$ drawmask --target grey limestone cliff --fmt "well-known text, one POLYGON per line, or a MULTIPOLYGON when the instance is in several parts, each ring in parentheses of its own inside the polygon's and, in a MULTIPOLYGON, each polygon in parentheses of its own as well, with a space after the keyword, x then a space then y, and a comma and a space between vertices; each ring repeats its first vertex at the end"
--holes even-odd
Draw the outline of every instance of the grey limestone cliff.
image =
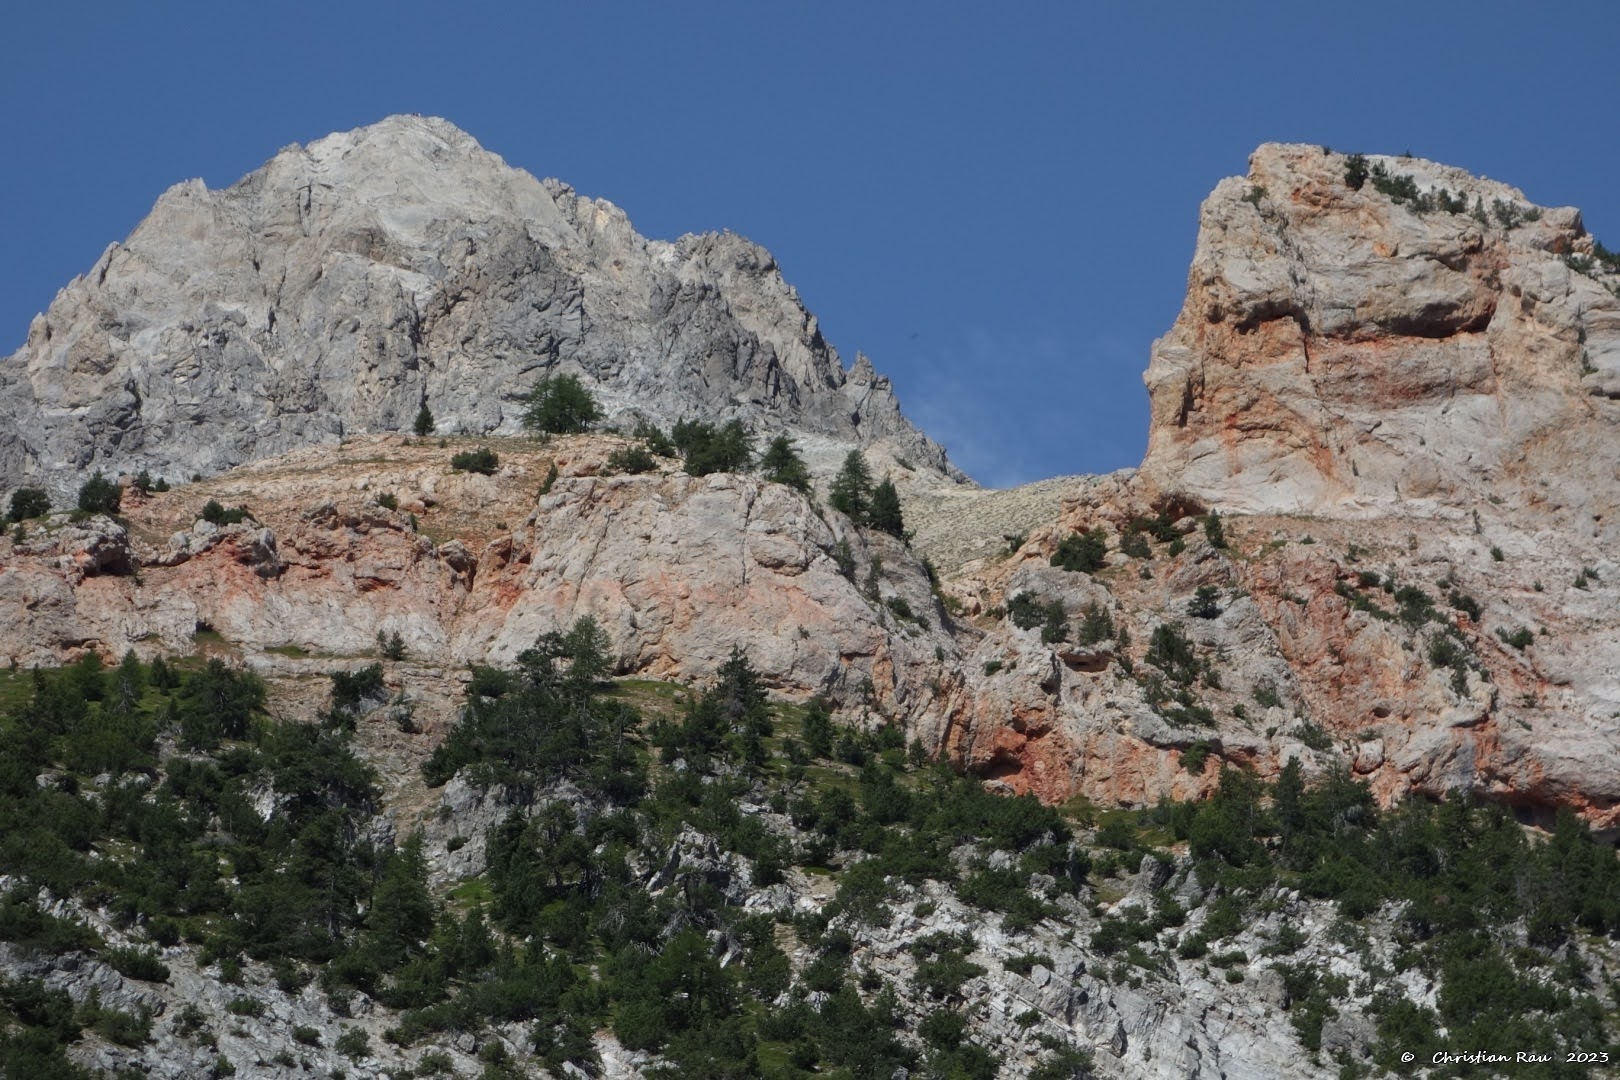
POLYGON ((689 235, 669 243, 642 238, 619 208, 509 166, 451 123, 435 118, 396 116, 365 128, 289 147, 228 189, 214 191, 195 179, 169 189, 125 242, 111 245, 88 273, 68 284, 29 329, 26 344, 0 366, 0 490, 28 481, 66 492, 90 469, 186 478, 356 433, 408 430, 424 399, 446 433, 515 432, 526 392, 546 372, 575 372, 594 387, 612 419, 741 418, 759 433, 793 432, 817 471, 829 471, 848 447, 876 445, 952 480, 963 480, 940 447, 907 422, 887 381, 861 357, 848 372, 766 250, 733 233, 689 235))

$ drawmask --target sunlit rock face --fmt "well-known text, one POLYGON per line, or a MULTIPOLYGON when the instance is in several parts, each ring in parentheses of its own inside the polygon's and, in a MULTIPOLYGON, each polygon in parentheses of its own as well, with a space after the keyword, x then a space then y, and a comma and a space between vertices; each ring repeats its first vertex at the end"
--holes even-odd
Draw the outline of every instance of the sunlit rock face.
POLYGON ((641 238, 619 208, 510 167, 446 120, 400 115, 368 127, 289 147, 233 186, 214 192, 195 179, 169 189, 125 242, 111 245, 90 271, 67 285, 29 329, 26 344, 0 366, 0 489, 28 480, 65 494, 91 469, 185 479, 353 434, 407 431, 425 400, 445 433, 516 432, 525 394, 547 372, 577 373, 599 396, 611 420, 740 417, 762 431, 797 433, 814 468, 830 470, 849 447, 879 445, 942 478, 962 480, 941 449, 902 417, 888 381, 861 359, 847 372, 767 250, 733 234, 688 235, 670 243, 641 238))

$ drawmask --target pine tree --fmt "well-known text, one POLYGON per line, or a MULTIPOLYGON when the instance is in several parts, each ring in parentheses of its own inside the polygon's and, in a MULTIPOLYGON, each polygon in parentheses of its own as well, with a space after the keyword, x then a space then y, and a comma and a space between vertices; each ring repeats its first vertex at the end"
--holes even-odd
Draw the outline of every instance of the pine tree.
POLYGON ((681 420, 673 428, 671 442, 683 455, 685 472, 694 476, 703 476, 719 472, 740 472, 748 467, 752 459, 752 439, 740 420, 734 419, 719 427, 705 421, 681 420))
POLYGON ((830 490, 829 501, 833 508, 845 514, 858 524, 864 525, 868 522, 871 504, 872 490, 871 474, 863 455, 859 450, 852 450, 846 457, 845 461, 830 490))
POLYGON ((120 510, 122 490, 117 482, 108 479, 99 471, 81 486, 78 496, 78 506, 80 510, 89 513, 115 514, 120 510))
POLYGON ((886 477, 873 491, 867 523, 873 528, 901 539, 906 538, 900 501, 896 490, 891 480, 886 477))
POLYGON ((767 481, 783 484, 807 494, 810 489, 810 474, 805 464, 798 454, 790 437, 784 434, 773 439, 759 463, 761 472, 767 481))
POLYGON ((583 432, 594 422, 602 418, 602 414, 594 398, 578 377, 571 374, 542 377, 530 392, 522 422, 526 429, 547 434, 571 434, 583 432))
POLYGON ((1106 566, 1106 536, 1100 527, 1071 534, 1063 539, 1050 559, 1050 564, 1066 571, 1091 573, 1106 566))
POLYGON ((420 832, 413 832, 401 851, 387 859, 366 920, 371 943, 383 961, 391 966, 417 950, 433 933, 435 918, 434 904, 426 886, 427 871, 420 832))
POLYGON ((1272 814, 1275 819, 1283 849, 1287 852, 1295 835, 1305 827, 1304 797, 1305 793, 1302 770, 1298 757, 1290 757, 1281 771, 1273 796, 1272 814))
POLYGON ((50 501, 46 492, 38 488, 23 487, 12 493, 7 518, 14 523, 46 515, 50 510, 50 501))
POLYGON ((758 673, 751 665, 746 654, 734 644, 728 659, 718 670, 718 684, 714 693, 719 700, 727 722, 733 730, 757 729, 768 724, 767 699, 766 692, 758 673))
POLYGON ((569 671, 570 680, 576 692, 587 696, 596 683, 611 674, 613 666, 611 651, 612 643, 608 634, 592 616, 581 616, 561 639, 562 653, 571 660, 569 671))
POLYGON ((431 434, 435 429, 436 423, 432 413, 424 399, 415 420, 413 429, 416 436, 425 437, 431 434))
POLYGON ((1218 549, 1224 549, 1226 545, 1223 526, 1217 510, 1212 509, 1204 520, 1204 529, 1207 540, 1214 547, 1218 549))
POLYGON ((1194 598, 1189 601, 1187 609, 1189 616, 1202 619, 1213 619, 1219 616, 1221 611, 1218 600, 1219 592, 1215 585, 1206 584, 1198 586, 1194 598))

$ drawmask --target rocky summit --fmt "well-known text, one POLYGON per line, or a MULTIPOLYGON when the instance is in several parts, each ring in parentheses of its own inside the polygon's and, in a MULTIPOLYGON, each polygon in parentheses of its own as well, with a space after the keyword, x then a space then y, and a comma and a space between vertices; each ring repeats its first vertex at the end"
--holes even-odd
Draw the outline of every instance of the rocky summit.
POLYGON ((515 433, 523 395, 544 373, 569 371, 587 378, 615 420, 736 416, 763 430, 791 430, 818 461, 843 448, 883 442, 907 460, 960 479, 941 450, 901 416, 889 383, 861 359, 847 372, 767 251, 734 234, 688 236, 669 244, 640 237, 619 208, 512 168, 445 120, 400 115, 368 127, 288 149, 222 192, 191 180, 169 189, 125 242, 111 245, 88 273, 70 283, 29 327, 27 344, 0 367, 0 487, 30 481, 66 492, 89 469, 187 478, 363 433, 408 430, 423 400, 430 402, 444 432, 515 433))
POLYGON ((398 117, 286 151, 224 192, 183 183, 53 303, 0 371, 0 489, 11 494, 0 575, 0 1043, 7 1075, 328 1076, 1364 1077, 1486 1075, 1444 1053, 1550 1053, 1574 1075, 1605 1075, 1620 975, 1620 630, 1611 532, 1620 496, 1620 258, 1584 231, 1579 213, 1430 161, 1268 143, 1204 202, 1184 309, 1151 351, 1149 451, 1140 469, 984 491, 911 424, 865 357, 847 371, 764 249, 729 234, 646 241, 617 208, 512 169, 444 120, 398 117), (568 376, 597 419, 525 434, 530 394, 568 376))

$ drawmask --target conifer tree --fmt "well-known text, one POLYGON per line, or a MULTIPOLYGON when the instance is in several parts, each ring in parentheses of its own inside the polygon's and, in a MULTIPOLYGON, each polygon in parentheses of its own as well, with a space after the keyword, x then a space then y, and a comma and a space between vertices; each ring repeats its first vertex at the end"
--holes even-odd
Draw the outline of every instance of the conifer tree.
POLYGON ((860 450, 852 450, 846 457, 845 461, 830 490, 829 501, 834 508, 845 514, 857 523, 863 525, 867 523, 871 505, 872 485, 870 470, 860 450))
POLYGON ((541 378, 530 392, 522 422, 526 429, 544 434, 573 434, 583 432, 603 415, 594 398, 578 377, 569 373, 556 376, 548 375, 541 378))
POLYGON ((873 491, 868 516, 868 524, 873 528, 904 540, 905 532, 901 507, 897 491, 891 480, 886 477, 873 491))
POLYGON ((413 832, 401 850, 387 859, 366 920, 371 942, 383 962, 392 965, 418 949, 434 932, 434 904, 426 886, 427 871, 420 832, 413 832))
POLYGON ((424 398, 415 420, 413 429, 416 436, 425 438, 435 430, 436 422, 424 398))
POLYGON ((805 464, 798 454, 790 437, 784 434, 773 439, 760 461, 761 472, 767 481, 783 484, 801 492, 808 493, 810 489, 810 474, 805 464))

